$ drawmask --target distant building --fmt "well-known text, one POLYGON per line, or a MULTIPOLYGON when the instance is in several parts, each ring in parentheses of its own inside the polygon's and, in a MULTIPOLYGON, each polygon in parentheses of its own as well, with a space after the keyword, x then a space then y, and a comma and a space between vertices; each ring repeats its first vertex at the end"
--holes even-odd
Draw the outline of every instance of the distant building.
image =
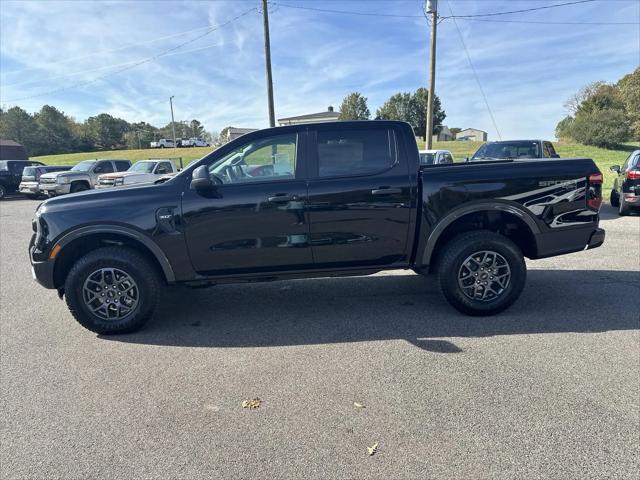
POLYGON ((487 141, 487 136, 488 136, 487 132, 478 129, 470 128, 459 131, 455 136, 456 140, 482 141, 487 141))
POLYGON ((434 142, 435 141, 452 141, 454 140, 454 136, 453 134, 447 126, 442 126, 439 133, 432 136, 434 142))
POLYGON ((27 160, 28 158, 24 147, 20 144, 12 140, 0 139, 0 160, 27 160))
POLYGON ((234 140, 239 137, 248 133, 254 132, 258 130, 253 128, 243 128, 229 127, 226 132, 225 143, 234 140))
POLYGON ((283 118, 277 119, 280 126, 303 124, 304 123, 317 123, 330 121, 334 121, 338 120, 339 112, 335 112, 333 107, 329 105, 327 111, 297 116, 283 118))

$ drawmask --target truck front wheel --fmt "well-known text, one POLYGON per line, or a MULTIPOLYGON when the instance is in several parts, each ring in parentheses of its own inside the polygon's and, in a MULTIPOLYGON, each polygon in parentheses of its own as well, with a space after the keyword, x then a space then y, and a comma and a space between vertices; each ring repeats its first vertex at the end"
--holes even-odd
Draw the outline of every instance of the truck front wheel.
POLYGON ((133 332, 141 327, 152 315, 158 302, 161 283, 157 271, 147 258, 134 250, 124 247, 105 247, 90 252, 78 260, 72 267, 65 281, 65 296, 68 307, 75 319, 84 327, 99 334, 116 334, 133 332))
POLYGON ((450 241, 440 257, 438 269, 439 283, 442 292, 451 305, 461 312, 473 316, 493 315, 504 310, 513 304, 521 294, 526 280, 526 266, 522 252, 514 243, 504 236, 488 231, 476 231, 459 235, 450 241))

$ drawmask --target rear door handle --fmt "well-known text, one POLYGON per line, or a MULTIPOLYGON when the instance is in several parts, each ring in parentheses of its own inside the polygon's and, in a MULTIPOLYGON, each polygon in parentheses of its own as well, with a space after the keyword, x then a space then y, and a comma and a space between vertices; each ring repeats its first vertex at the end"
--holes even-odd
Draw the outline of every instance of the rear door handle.
POLYGON ((276 194, 276 195, 268 197, 268 202, 275 203, 281 203, 293 201, 296 201, 300 198, 296 195, 280 194, 276 194))
POLYGON ((403 192, 400 188, 380 187, 377 189, 373 189, 371 192, 372 195, 382 195, 399 194, 403 192))

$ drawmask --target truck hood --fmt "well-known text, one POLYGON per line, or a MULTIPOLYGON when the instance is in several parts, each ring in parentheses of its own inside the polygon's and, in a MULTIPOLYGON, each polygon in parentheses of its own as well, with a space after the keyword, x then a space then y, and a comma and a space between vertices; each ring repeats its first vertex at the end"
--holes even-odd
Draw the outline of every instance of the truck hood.
POLYGON ((130 172, 126 171, 124 172, 117 172, 105 174, 100 175, 99 178, 102 179, 111 179, 129 177, 136 176, 149 175, 151 174, 139 172, 130 172))
POLYGON ((41 206, 44 210, 53 212, 58 211, 72 212, 76 210, 94 209, 101 205, 112 205, 120 202, 125 203, 130 202, 134 199, 142 198, 148 193, 144 190, 151 189, 159 187, 152 184, 135 184, 131 186, 125 186, 115 189, 104 189, 98 190, 94 189, 76 193, 72 195, 65 195, 51 198, 43 202, 41 206))
POLYGON ((40 175, 40 179, 46 178, 47 179, 55 179, 59 177, 70 177, 85 176, 89 175, 85 172, 79 172, 64 171, 60 172, 51 172, 40 175))

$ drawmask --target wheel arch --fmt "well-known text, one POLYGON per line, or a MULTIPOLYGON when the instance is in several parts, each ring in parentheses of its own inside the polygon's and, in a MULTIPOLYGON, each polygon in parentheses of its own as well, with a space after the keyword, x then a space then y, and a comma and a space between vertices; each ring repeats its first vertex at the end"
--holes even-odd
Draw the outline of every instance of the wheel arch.
POLYGON ((431 231, 426 241, 420 260, 423 266, 431 266, 436 263, 438 254, 444 244, 451 238, 460 233, 473 230, 487 230, 502 234, 514 242, 522 251, 524 255, 530 258, 535 258, 537 254, 537 248, 536 235, 540 233, 540 228, 531 215, 520 208, 506 203, 482 203, 461 207, 451 212, 441 220, 436 225, 431 231))
POLYGON ((98 226, 94 225, 80 228, 66 234, 55 243, 60 246, 60 251, 56 257, 53 276, 56 288, 61 288, 70 269, 75 261, 89 252, 101 247, 111 245, 118 245, 131 248, 145 255, 158 270, 164 280, 168 283, 175 281, 175 276, 172 268, 165 254, 156 243, 146 236, 134 230, 122 226, 110 225, 98 226))

